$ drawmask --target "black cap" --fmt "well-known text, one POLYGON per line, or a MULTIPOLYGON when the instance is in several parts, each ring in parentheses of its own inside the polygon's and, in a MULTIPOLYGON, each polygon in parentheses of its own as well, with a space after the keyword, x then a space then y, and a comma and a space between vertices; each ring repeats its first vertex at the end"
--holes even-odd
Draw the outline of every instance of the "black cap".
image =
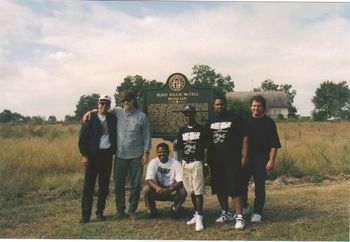
POLYGON ((196 111, 194 106, 190 104, 185 104, 183 108, 183 113, 188 112, 195 112, 196 111))

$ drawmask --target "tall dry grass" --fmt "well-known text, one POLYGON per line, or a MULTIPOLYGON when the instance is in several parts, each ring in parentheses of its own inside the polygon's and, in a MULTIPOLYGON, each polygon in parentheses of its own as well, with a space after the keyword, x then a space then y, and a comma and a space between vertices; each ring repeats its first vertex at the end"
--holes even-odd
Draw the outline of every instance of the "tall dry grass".
MULTIPOLYGON (((6 137, 10 132, 14 137, 9 137, 3 138, 4 132, 0 133, 0 166, 0 192, 8 194, 16 195, 31 191, 70 190, 75 189, 80 190, 80 174, 82 170, 77 144, 77 137, 79 130, 76 125, 68 127, 59 125, 51 126, 22 126, 8 126, 6 137)), ((5 127, 1 127, 2 132, 5 127)))
POLYGON ((304 176, 321 176, 328 175, 349 174, 350 170, 350 157, 349 153, 350 149, 350 122, 344 122, 333 123, 329 122, 287 122, 277 124, 280 139, 282 146, 278 153, 274 175, 287 175, 299 177, 304 176))

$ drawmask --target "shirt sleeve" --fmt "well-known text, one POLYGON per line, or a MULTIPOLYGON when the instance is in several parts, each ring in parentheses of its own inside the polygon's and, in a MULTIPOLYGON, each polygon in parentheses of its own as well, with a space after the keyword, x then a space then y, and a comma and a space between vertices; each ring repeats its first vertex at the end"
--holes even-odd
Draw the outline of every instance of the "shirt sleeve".
POLYGON ((242 138, 246 136, 248 136, 248 124, 247 119, 241 116, 239 116, 240 128, 241 126, 240 133, 242 138))
POLYGON ((151 160, 147 168, 147 170, 145 180, 151 179, 155 181, 156 181, 156 173, 157 169, 156 160, 154 159, 152 160, 151 160))
POLYGON ((89 152, 89 144, 90 124, 91 120, 86 123, 83 123, 81 126, 81 130, 80 128, 78 147, 79 145, 79 150, 82 156, 87 156, 89 152))
POLYGON ((142 121, 143 122, 142 127, 142 133, 144 145, 144 152, 149 152, 151 149, 151 136, 149 120, 147 116, 145 114, 144 117, 142 121))
POLYGON ((276 125, 274 121, 271 120, 271 132, 270 147, 273 148, 281 148, 281 144, 279 138, 276 125))

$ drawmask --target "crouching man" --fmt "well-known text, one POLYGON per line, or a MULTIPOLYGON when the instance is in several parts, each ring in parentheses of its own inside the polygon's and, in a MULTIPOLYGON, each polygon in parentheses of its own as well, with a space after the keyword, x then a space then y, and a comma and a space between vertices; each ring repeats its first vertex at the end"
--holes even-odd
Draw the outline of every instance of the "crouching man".
POLYGON ((98 220, 104 220, 106 219, 103 213, 105 208, 106 198, 109 192, 109 186, 112 164, 112 160, 116 147, 116 118, 107 112, 109 110, 111 102, 111 97, 107 95, 102 95, 98 101, 98 113, 92 113, 89 121, 82 124, 80 132, 79 143, 79 149, 82 156, 82 163, 85 167, 85 173, 84 186, 82 198, 82 218, 80 223, 87 223, 90 221, 93 199, 94 189, 97 177, 99 186, 98 193, 96 216, 98 220))
POLYGON ((180 162, 170 157, 169 156, 169 146, 164 143, 159 143, 156 148, 158 157, 150 161, 147 169, 146 176, 146 180, 145 184, 143 188, 143 192, 145 204, 148 211, 148 218, 155 218, 158 214, 155 201, 172 201, 173 203, 170 209, 173 218, 178 218, 180 215, 182 205, 186 198, 187 194, 183 186, 182 168, 180 162))

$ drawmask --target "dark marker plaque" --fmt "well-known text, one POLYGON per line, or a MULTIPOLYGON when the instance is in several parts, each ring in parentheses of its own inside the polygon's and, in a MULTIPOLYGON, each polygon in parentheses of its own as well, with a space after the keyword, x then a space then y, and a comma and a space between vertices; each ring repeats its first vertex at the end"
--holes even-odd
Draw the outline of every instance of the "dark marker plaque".
POLYGON ((212 114, 212 97, 213 93, 211 88, 195 88, 190 85, 186 76, 180 73, 175 73, 170 75, 165 85, 159 89, 145 89, 145 105, 144 109, 149 118, 152 133, 152 137, 163 138, 169 140, 174 140, 178 131, 179 127, 183 126, 186 122, 185 118, 182 112, 184 104, 191 104, 195 106, 197 114, 196 117, 196 121, 204 126, 212 114))

